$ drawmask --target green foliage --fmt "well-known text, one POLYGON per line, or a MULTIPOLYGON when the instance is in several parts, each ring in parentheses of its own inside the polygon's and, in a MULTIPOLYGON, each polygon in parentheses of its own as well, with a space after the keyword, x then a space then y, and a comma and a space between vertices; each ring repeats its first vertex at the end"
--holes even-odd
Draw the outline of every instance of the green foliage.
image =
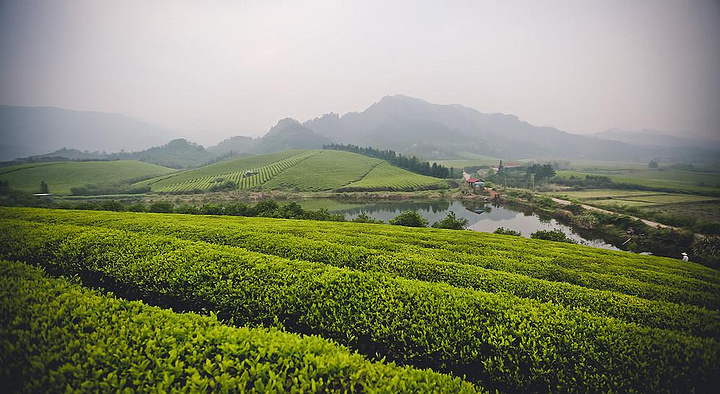
POLYGON ((50 193, 49 192, 49 189, 47 184, 43 179, 40 184, 39 193, 46 194, 50 193))
POLYGON ((95 185, 94 188, 116 190, 121 183, 129 186, 129 182, 135 182, 139 179, 171 173, 171 169, 148 163, 136 161, 100 161, 78 162, 62 162, 36 163, 4 167, 0 168, 0 180, 9 182, 12 190, 34 193, 38 192, 38 186, 44 181, 52 193, 62 195, 71 193, 71 188, 83 188, 83 185, 95 185))
POLYGON ((236 190, 238 187, 237 183, 230 180, 223 180, 222 182, 218 182, 210 186, 209 190, 213 192, 236 190))
POLYGON ((0 311, 0 384, 7 392, 57 392, 72 391, 123 392, 128 391, 239 392, 252 391, 303 392, 331 392, 351 389, 363 392, 384 391, 441 392, 474 392, 476 388, 458 379, 432 372, 370 361, 332 342, 313 336, 303 336, 258 328, 233 327, 221 324, 214 315, 180 314, 94 292, 60 279, 47 279, 39 270, 22 264, 0 261, 0 311))
POLYGON ((355 182, 350 183, 337 189, 337 191, 382 191, 386 190, 393 191, 406 191, 425 190, 446 189, 448 186, 447 182, 430 177, 411 173, 407 171, 393 166, 388 163, 381 163, 374 167, 361 179, 355 182))
POLYGON ((102 210, 111 211, 117 211, 115 212, 123 211, 125 208, 123 204, 116 200, 110 200, 104 202, 100 204, 100 206, 102 210))
POLYGON ((385 222, 382 220, 377 220, 372 218, 364 212, 361 212, 356 218, 352 220, 352 222, 361 223, 366 223, 381 224, 385 222))
POLYGON ((434 228, 451 229, 456 230, 463 230, 467 228, 469 221, 465 218, 457 218, 454 212, 450 211, 445 218, 440 221, 433 223, 432 226, 434 228))
POLYGON ((409 157, 398 154, 394 151, 390 150, 381 150, 370 147, 361 147, 350 144, 346 145, 342 144, 332 144, 322 147, 325 149, 346 151, 377 158, 384 160, 397 167, 405 169, 418 174, 430 176, 438 178, 447 178, 451 175, 451 170, 435 162, 431 164, 414 156, 409 157))
POLYGON ((388 221, 392 225, 397 225, 411 227, 425 227, 428 225, 428 221, 415 211, 409 210, 403 212, 394 218, 388 221))
POLYGON ((568 237, 562 230, 558 229, 554 229, 552 230, 539 230, 535 232, 531 233, 531 238, 538 239, 553 241, 558 242, 575 243, 575 241, 568 237))
POLYGON ((250 157, 216 164, 138 183, 137 186, 146 186, 157 192, 178 193, 188 193, 198 191, 216 191, 259 188, 304 191, 343 190, 365 191, 384 190, 417 190, 447 188, 446 184, 438 179, 413 173, 390 165, 382 160, 347 152, 305 150, 307 151, 290 151, 250 157))
POLYGON ((36 262, 67 275, 78 274, 87 283, 182 310, 210 310, 239 324, 282 325, 286 330, 317 334, 343 342, 367 354, 457 374, 504 391, 702 391, 714 386, 718 373, 719 273, 696 264, 557 243, 466 232, 443 232, 399 227, 250 218, 205 218, 123 213, 1 209, 0 253, 7 257, 36 262))
POLYGON ((508 235, 515 236, 520 236, 522 235, 520 231, 518 231, 510 229, 506 229, 503 227, 499 227, 493 232, 496 234, 508 235))
POLYGON ((648 164, 648 167, 652 169, 657 169, 659 167, 657 162, 655 160, 651 160, 648 164))
POLYGON ((270 199, 266 199, 257 203, 253 208, 253 212, 255 216, 269 217, 273 217, 278 209, 279 205, 276 200, 270 199))
POLYGON ((172 213, 174 208, 174 204, 168 201, 158 201, 151 204, 148 210, 149 212, 160 213, 172 213))
POLYGON ((224 212, 223 207, 219 205, 215 204, 204 204, 198 209, 198 213, 205 215, 222 215, 224 212))

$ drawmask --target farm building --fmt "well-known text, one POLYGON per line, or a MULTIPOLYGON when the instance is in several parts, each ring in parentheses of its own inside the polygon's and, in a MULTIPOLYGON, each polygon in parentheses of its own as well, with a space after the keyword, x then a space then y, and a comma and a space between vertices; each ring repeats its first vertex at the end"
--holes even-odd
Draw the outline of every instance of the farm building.
POLYGON ((482 187, 485 185, 485 181, 481 179, 477 178, 471 178, 473 177, 466 179, 466 182, 470 185, 474 187, 482 187))

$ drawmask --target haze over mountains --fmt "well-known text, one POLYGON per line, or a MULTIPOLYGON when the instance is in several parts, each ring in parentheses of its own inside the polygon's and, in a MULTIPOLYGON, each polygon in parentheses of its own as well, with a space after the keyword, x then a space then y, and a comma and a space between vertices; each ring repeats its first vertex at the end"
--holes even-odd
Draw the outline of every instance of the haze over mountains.
MULTIPOLYGON (((385 97, 362 112, 353 112, 341 115, 330 113, 302 123, 290 118, 282 119, 261 138, 238 136, 227 139, 208 149, 181 139, 167 143, 174 136, 172 132, 156 128, 145 123, 122 115, 62 110, 55 108, 17 107, 0 107, 0 160, 47 153, 62 148, 75 148, 81 150, 114 152, 135 150, 139 152, 90 156, 86 159, 109 158, 130 158, 178 168, 199 165, 226 155, 276 152, 291 149, 314 149, 330 143, 349 143, 417 155, 429 159, 467 158, 479 155, 510 159, 544 159, 555 158, 623 161, 671 161, 720 162, 719 142, 677 137, 661 131, 645 130, 637 132, 614 129, 590 135, 571 134, 551 127, 534 126, 513 115, 484 113, 459 105, 439 105, 403 95, 385 97)), ((79 152, 66 150, 50 154, 77 160, 79 152)))
POLYGON ((137 151, 165 143, 178 135, 130 117, 119 114, 71 110, 47 107, 30 107, 0 106, 0 160, 9 160, 20 157, 44 154, 63 148, 73 148, 79 150, 117 152, 122 151, 137 151))

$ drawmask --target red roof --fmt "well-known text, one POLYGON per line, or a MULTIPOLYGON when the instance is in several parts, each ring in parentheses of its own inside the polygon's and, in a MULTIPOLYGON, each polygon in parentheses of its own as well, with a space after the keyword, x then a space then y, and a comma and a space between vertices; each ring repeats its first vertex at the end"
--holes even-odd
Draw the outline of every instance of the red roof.
POLYGON ((466 182, 471 183, 479 182, 480 180, 476 178, 468 178, 466 182))

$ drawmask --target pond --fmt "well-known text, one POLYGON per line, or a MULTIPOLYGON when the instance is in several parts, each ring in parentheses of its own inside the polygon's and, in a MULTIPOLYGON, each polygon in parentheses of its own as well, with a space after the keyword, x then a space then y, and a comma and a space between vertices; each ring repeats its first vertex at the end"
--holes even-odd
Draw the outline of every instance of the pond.
POLYGON ((314 209, 325 208, 332 212, 343 213, 348 220, 352 220, 363 212, 373 218, 387 222, 406 210, 412 210, 417 212, 425 218, 430 224, 442 220, 450 211, 454 212, 456 216, 468 219, 470 230, 482 232, 493 232, 499 227, 520 231, 524 237, 530 237, 531 233, 540 230, 547 230, 560 229, 570 238, 584 245, 615 250, 619 249, 597 236, 584 230, 581 235, 573 228, 562 224, 551 218, 542 217, 529 210, 525 210, 515 207, 472 201, 450 201, 446 200, 434 201, 373 201, 369 202, 347 201, 341 201, 329 199, 310 199, 297 202, 306 209, 314 209))

